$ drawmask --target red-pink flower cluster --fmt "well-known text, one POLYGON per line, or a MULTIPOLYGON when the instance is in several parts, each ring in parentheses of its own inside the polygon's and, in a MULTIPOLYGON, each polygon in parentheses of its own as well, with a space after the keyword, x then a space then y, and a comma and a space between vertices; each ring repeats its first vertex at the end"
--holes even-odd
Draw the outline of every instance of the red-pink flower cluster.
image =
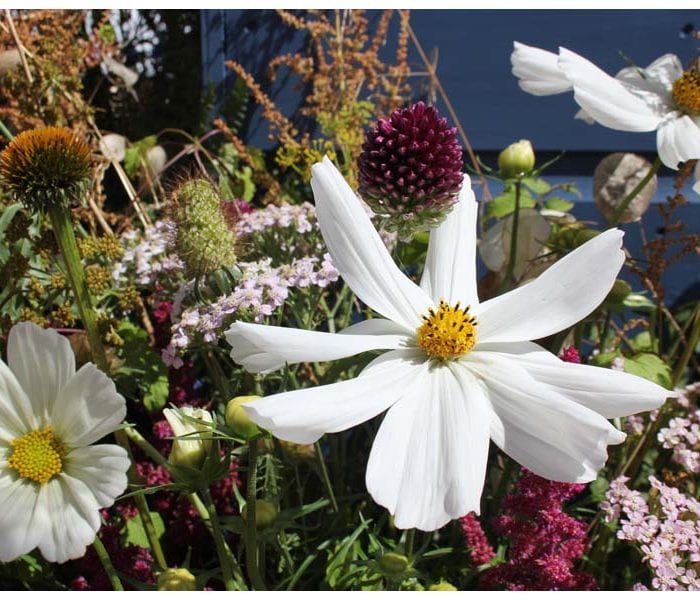
POLYGON ((466 545, 469 550, 471 560, 474 566, 478 566, 489 563, 495 557, 495 553, 487 538, 475 513, 471 512, 460 519, 461 526, 466 545))
POLYGON ((584 485, 548 481, 524 469, 514 491, 506 497, 503 503, 504 513, 493 521, 494 533, 509 539, 508 561, 483 572, 479 580, 482 587, 489 589, 528 590, 589 590, 597 588, 592 575, 575 569, 575 564, 583 555, 587 544, 585 523, 572 518, 562 510, 562 505, 584 489, 584 485))

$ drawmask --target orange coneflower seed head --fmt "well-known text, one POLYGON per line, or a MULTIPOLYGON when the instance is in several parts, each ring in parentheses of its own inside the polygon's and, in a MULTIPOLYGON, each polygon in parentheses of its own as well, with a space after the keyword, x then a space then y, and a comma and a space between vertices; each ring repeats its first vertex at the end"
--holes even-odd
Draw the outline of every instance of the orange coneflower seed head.
POLYGON ((69 129, 57 127, 46 127, 26 131, 15 137, 0 155, 0 176, 12 195, 32 209, 43 210, 54 204, 67 204, 79 198, 91 172, 91 155, 89 146, 69 129))

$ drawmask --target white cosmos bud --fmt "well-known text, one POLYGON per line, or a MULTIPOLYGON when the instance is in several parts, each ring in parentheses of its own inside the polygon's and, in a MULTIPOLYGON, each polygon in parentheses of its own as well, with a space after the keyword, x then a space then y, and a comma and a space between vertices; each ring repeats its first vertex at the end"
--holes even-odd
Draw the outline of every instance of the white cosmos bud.
POLYGON ((177 410, 165 408, 163 412, 177 439, 173 441, 172 449, 168 460, 171 464, 196 469, 201 467, 211 447, 212 439, 203 439, 210 437, 212 418, 211 413, 203 409, 186 406, 177 410))

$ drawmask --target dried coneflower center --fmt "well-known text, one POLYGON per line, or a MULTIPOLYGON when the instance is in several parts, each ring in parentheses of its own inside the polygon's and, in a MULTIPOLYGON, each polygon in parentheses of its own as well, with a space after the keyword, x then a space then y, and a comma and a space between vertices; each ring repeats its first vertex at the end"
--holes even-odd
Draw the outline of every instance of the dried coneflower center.
POLYGON ((674 82, 672 90, 674 100, 679 107, 690 113, 696 114, 700 114, 700 71, 692 69, 685 71, 683 75, 674 82))
POLYGON ((430 357, 445 360, 453 359, 463 355, 470 351, 476 342, 476 331, 477 321, 469 312, 470 307, 460 308, 460 302, 452 306, 441 300, 437 309, 430 308, 428 315, 423 316, 423 324, 417 329, 417 343, 430 357))
POLYGON ((45 484, 55 475, 59 474, 63 467, 63 458, 66 454, 66 450, 62 443, 55 435, 51 426, 30 432, 19 438, 14 439, 10 443, 12 453, 8 461, 8 466, 16 470, 21 477, 32 480, 40 484, 45 484))

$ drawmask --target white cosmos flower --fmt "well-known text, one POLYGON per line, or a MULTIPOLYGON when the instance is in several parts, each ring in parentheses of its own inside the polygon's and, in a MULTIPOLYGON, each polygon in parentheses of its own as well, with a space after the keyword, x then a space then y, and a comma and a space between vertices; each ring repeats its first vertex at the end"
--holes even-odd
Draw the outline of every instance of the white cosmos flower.
POLYGON ((0 360, 0 561, 11 561, 37 547, 47 561, 61 562, 82 556, 100 528, 100 507, 109 507, 126 488, 129 459, 121 447, 111 444, 90 445, 115 430, 126 414, 125 399, 117 393, 113 382, 90 362, 76 372, 74 356, 68 341, 56 332, 42 329, 31 323, 22 323, 13 327, 9 334, 7 364, 0 360))
POLYGON ((473 510, 478 513, 485 474, 490 438, 511 457, 540 476, 559 481, 582 482, 593 480, 607 459, 607 444, 623 442, 625 435, 611 426, 607 419, 659 407, 668 393, 661 387, 625 372, 565 363, 529 340, 551 335, 580 321, 603 301, 624 261, 620 230, 607 230, 565 257, 530 283, 480 304, 477 293, 474 237, 477 207, 467 175, 457 204, 444 222, 432 232, 420 287, 398 270, 358 199, 328 158, 312 167, 312 185, 320 228, 336 267, 358 298, 384 317, 362 321, 337 334, 236 322, 226 334, 234 360, 252 372, 266 372, 290 363, 333 360, 370 350, 388 350, 369 364, 356 379, 273 395, 244 406, 253 421, 283 440, 309 444, 327 432, 342 431, 387 411, 373 444, 366 475, 367 488, 375 500, 394 514, 397 527, 433 530, 473 510))
MULTIPOLYGON (((534 95, 551 95, 573 90, 575 100, 582 110, 576 116, 615 130, 635 132, 656 131, 659 158, 669 168, 677 170, 679 163, 700 158, 700 74, 694 70, 684 71, 679 58, 672 54, 663 55, 645 68, 626 67, 612 77, 578 54, 560 47, 558 55, 541 49, 514 42, 514 50, 511 56, 512 72, 518 78, 521 89, 534 95)), ((693 188, 700 193, 700 183, 693 188)))

